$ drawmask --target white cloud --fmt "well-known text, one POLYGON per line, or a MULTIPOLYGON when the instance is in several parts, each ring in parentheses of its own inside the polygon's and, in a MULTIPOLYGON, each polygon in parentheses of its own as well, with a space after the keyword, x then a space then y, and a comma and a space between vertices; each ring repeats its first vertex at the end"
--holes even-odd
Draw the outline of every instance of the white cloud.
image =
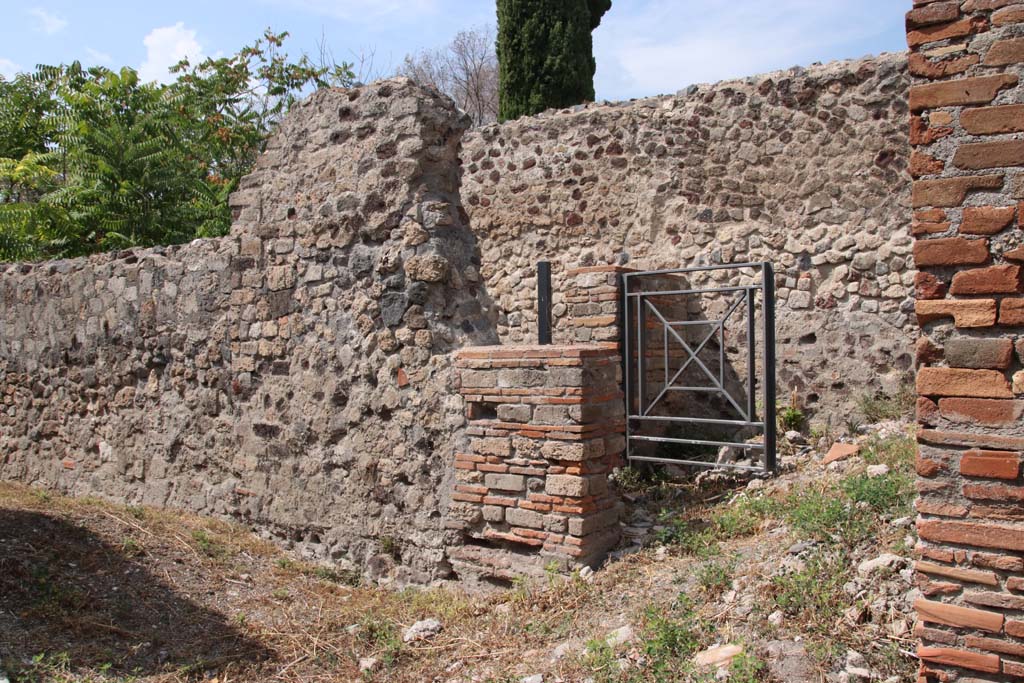
POLYGON ((48 35, 53 35, 64 29, 68 24, 67 20, 57 14, 51 13, 39 7, 35 7, 29 10, 29 13, 37 19, 37 29, 48 35))
POLYGON ((17 73, 21 71, 21 66, 18 64, 8 59, 0 58, 0 75, 7 79, 12 79, 17 73))
POLYGON ((856 50, 855 46, 873 40, 893 26, 901 27, 903 8, 893 12, 883 8, 891 1, 850 3, 846 0, 735 0, 720 3, 709 0, 639 0, 628 15, 623 3, 615 3, 595 33, 595 51, 598 64, 597 87, 599 98, 636 97, 676 91, 688 85, 750 75, 841 56, 843 49, 856 50), (621 16, 614 15, 621 6, 621 16))
POLYGON ((154 81, 165 83, 173 80, 173 76, 169 72, 169 68, 187 57, 193 64, 204 59, 203 50, 196 37, 196 31, 186 28, 183 22, 178 22, 172 26, 162 27, 154 29, 142 39, 147 51, 146 59, 139 69, 139 75, 142 81, 154 81))
POLYGON ((108 53, 100 51, 90 47, 86 47, 85 51, 91 61, 96 64, 105 65, 110 65, 113 61, 113 57, 108 53))
POLYGON ((439 11, 441 0, 264 0, 265 3, 348 21, 357 21, 363 23, 378 20, 384 17, 399 21, 412 21, 419 17, 439 11))

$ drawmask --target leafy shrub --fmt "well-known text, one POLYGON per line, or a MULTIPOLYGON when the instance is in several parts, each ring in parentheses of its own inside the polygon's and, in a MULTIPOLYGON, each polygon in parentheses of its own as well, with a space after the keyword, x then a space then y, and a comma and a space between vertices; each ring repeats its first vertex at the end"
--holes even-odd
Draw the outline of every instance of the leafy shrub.
POLYGON ((116 71, 100 67, 83 68, 79 62, 60 66, 39 66, 33 74, 19 74, 9 81, 0 76, 0 261, 77 256, 101 251, 173 243, 226 234, 232 220, 227 198, 251 169, 280 118, 308 89, 352 83, 353 75, 348 65, 316 66, 305 56, 293 62, 278 51, 288 34, 267 30, 262 38, 229 57, 211 58, 194 65, 184 61, 173 67, 177 80, 167 85, 143 82, 135 71, 126 67, 116 71))
POLYGON ((729 679, 730 683, 754 683, 765 680, 767 675, 767 667, 764 662, 754 655, 748 652, 744 652, 734 658, 729 667, 729 679))

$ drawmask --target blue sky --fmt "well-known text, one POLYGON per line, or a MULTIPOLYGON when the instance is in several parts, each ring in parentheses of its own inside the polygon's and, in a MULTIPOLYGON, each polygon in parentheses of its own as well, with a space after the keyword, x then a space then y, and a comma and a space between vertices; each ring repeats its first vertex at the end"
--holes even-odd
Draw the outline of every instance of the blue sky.
MULTIPOLYGON (((100 0, 0 0, 7 8, 0 30, 0 72, 7 76, 40 63, 52 64, 80 59, 83 63, 135 67, 148 79, 166 78, 166 67, 186 54, 191 58, 229 54, 260 35, 265 27, 291 31, 288 52, 317 54, 322 40, 340 62, 372 57, 372 68, 364 65, 364 76, 388 75, 407 53, 445 44, 458 29, 494 22, 494 0, 174 0, 159 2, 100 0)), ((596 89, 598 99, 622 99, 676 91, 690 84, 744 76, 780 68, 904 49, 903 16, 911 0, 617 0, 595 33, 596 89)))

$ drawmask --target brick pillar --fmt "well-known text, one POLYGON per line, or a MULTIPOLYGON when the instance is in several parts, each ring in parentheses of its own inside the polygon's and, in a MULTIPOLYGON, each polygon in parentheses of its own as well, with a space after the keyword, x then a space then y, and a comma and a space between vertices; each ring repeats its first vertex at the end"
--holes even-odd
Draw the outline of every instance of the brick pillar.
POLYGON ((608 487, 608 474, 621 459, 624 448, 624 419, 619 352, 615 343, 567 346, 503 346, 468 348, 457 353, 460 391, 466 402, 470 440, 469 448, 455 457, 456 480, 448 524, 462 531, 465 544, 448 550, 450 559, 459 576, 505 581, 520 575, 541 575, 545 566, 554 560, 564 567, 595 564, 618 541, 620 504, 608 487))
POLYGON ((916 281, 916 312, 923 332, 917 346, 919 446, 918 467, 919 556, 917 582, 922 594, 916 603, 922 665, 919 683, 960 680, 983 682, 1024 680, 1024 481, 1021 476, 1021 453, 1024 449, 1024 375, 1021 371, 1024 342, 1024 303, 1021 274, 1024 183, 1024 92, 1020 76, 1024 62, 1024 5, 1014 0, 916 0, 907 17, 910 70, 915 80, 910 92, 915 260, 920 271, 916 281))

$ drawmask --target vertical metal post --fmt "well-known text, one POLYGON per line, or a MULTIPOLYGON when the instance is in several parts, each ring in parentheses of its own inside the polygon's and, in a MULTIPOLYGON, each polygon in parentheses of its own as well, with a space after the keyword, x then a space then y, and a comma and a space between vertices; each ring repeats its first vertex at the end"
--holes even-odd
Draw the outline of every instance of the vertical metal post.
POLYGON ((551 328, 552 318, 552 302, 551 269, 550 262, 542 261, 537 263, 537 293, 538 315, 538 344, 543 345, 550 345, 552 341, 552 332, 551 328))
POLYGON ((747 320, 748 365, 747 380, 747 410, 749 422, 757 422, 756 393, 756 379, 757 375, 756 368, 757 355, 756 330, 756 290, 749 288, 746 292, 747 320))
POLYGON ((646 309, 647 304, 643 295, 639 295, 636 299, 637 315, 637 362, 638 386, 637 397, 638 405, 637 414, 643 416, 646 412, 646 374, 647 370, 646 353, 647 348, 646 309))
POLYGON ((623 384, 625 403, 625 455, 628 464, 631 457, 630 430, 630 417, 633 409, 632 404, 631 367, 632 362, 629 325, 630 321, 629 292, 628 274, 621 273, 618 280, 622 297, 622 307, 620 321, 620 333, 622 337, 623 359, 623 384))
POLYGON ((765 262, 762 267, 763 273, 764 377, 764 405, 765 463, 766 470, 773 473, 777 470, 776 453, 776 439, 777 435, 776 412, 775 304, 775 292, 774 271, 771 262, 765 262))

